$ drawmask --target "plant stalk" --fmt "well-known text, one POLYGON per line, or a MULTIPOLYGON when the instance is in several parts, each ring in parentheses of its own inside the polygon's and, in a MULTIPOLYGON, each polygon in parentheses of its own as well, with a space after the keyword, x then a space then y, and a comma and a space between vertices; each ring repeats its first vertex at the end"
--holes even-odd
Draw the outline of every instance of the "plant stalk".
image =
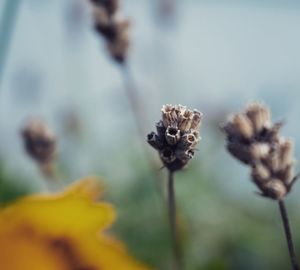
POLYGON ((1 15, 0 22, 0 86, 1 88, 1 84, 5 67, 7 60, 7 58, 12 37, 14 30, 15 23, 21 0, 6 0, 4 4, 3 5, 3 11, 1 15))
MULTIPOLYGON (((142 142, 144 142, 146 137, 146 133, 144 125, 146 117, 142 108, 141 100, 140 100, 135 82, 129 67, 128 64, 125 62, 120 65, 120 66, 123 77, 124 83, 125 93, 129 103, 134 119, 134 120, 138 134, 142 142)), ((163 182, 161 178, 162 178, 158 170, 158 166, 153 158, 149 154, 147 150, 143 148, 145 156, 147 158, 152 171, 154 172, 156 180, 156 188, 158 193, 162 195, 162 186, 161 186, 163 182)))
POLYGON ((296 256, 294 247, 293 240, 290 227, 289 220, 287 212, 284 201, 283 200, 279 200, 279 207, 282 220, 284 228, 286 238, 292 267, 293 270, 298 270, 300 269, 298 264, 296 256))
POLYGON ((182 270, 182 261, 180 245, 178 237, 176 222, 176 201, 175 197, 174 178, 174 173, 171 171, 169 171, 168 178, 168 200, 169 220, 171 232, 174 260, 174 270, 182 270))
POLYGON ((142 110, 141 109, 141 102, 139 97, 137 91, 134 79, 133 78, 127 63, 125 62, 121 64, 121 69, 124 81, 124 84, 127 98, 131 108, 135 121, 138 132, 143 141, 144 141, 145 134, 144 121, 144 114, 142 110))

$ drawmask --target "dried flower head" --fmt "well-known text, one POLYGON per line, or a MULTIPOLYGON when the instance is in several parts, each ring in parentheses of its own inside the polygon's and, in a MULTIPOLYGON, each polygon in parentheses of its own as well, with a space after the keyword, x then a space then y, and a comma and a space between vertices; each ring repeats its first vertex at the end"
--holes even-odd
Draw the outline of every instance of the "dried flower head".
POLYGON ((171 105, 167 104, 162 107, 162 119, 156 125, 157 132, 152 132, 148 134, 147 139, 148 143, 159 152, 160 157, 165 166, 171 171, 179 170, 186 166, 188 162, 194 155, 196 148, 196 146, 200 139, 199 132, 200 125, 201 123, 202 113, 196 110, 192 111, 181 105, 171 105))
POLYGON ((29 156, 30 156, 36 161, 40 164, 47 164, 53 161, 56 149, 56 138, 54 134, 50 129, 45 123, 38 119, 31 119, 22 131, 22 134, 25 148, 29 156))
POLYGON ((93 8, 93 15, 95 28, 98 33, 103 36, 106 41, 108 49, 111 55, 117 62, 122 63, 125 61, 130 42, 129 43, 128 29, 130 25, 130 21, 120 16, 119 9, 119 0, 89 0, 92 4, 93 8))
POLYGON ((227 136, 227 150, 236 158, 247 165, 251 166, 251 175, 254 182, 261 191, 263 196, 279 200, 286 196, 290 190, 296 178, 294 174, 294 165, 295 161, 293 155, 293 145, 292 141, 281 136, 279 133, 282 123, 278 123, 272 124, 270 110, 261 103, 251 103, 246 107, 245 111, 231 116, 222 128, 227 136))

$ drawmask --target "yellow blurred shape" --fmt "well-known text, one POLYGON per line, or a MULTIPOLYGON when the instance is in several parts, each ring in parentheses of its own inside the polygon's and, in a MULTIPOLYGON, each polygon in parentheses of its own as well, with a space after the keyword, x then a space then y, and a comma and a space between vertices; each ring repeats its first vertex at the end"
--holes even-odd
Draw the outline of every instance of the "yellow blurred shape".
POLYGON ((111 205, 103 202, 96 202, 102 192, 102 185, 93 177, 88 177, 74 184, 61 193, 55 194, 34 195, 22 198, 13 204, 0 210, 0 270, 146 270, 147 268, 130 257, 121 243, 105 234, 104 230, 110 226, 115 220, 115 211, 111 205))

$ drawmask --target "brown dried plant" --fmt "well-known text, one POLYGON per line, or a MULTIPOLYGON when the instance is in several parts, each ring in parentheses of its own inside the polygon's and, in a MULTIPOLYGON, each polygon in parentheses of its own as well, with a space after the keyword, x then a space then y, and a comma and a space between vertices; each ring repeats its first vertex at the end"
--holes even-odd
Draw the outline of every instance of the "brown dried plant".
POLYGON ((252 179, 259 189, 262 196, 278 201, 286 235, 288 246, 293 267, 293 269, 299 269, 295 254, 287 213, 284 202, 285 196, 290 192, 297 177, 294 172, 295 159, 293 155, 293 144, 292 140, 282 137, 279 133, 282 126, 282 122, 273 124, 271 118, 271 112, 266 106, 261 103, 250 103, 244 111, 231 116, 222 128, 226 136, 226 145, 229 152, 237 159, 246 165, 250 166, 252 179))
POLYGON ((107 46, 109 52, 114 60, 122 64, 126 59, 128 50, 130 43, 128 32, 128 29, 130 25, 130 21, 122 17, 120 11, 120 6, 118 0, 89 0, 92 4, 93 17, 94 21, 95 30, 105 39, 107 46))
POLYGON ((145 117, 142 103, 137 90, 134 79, 128 65, 128 51, 130 44, 130 40, 128 32, 130 25, 130 20, 122 17, 121 13, 120 2, 119 0, 89 0, 92 5, 92 11, 95 31, 105 40, 111 56, 119 65, 124 81, 124 87, 126 95, 130 104, 139 134, 143 140, 145 132, 144 127, 145 117))
POLYGON ((168 170, 173 171, 180 170, 186 166, 188 162, 194 155, 197 145, 200 140, 200 136, 199 131, 202 117, 202 113, 196 110, 190 110, 181 105, 174 105, 167 104, 162 107, 162 119, 156 125, 157 132, 152 132, 148 134, 147 139, 148 143, 159 152, 159 155, 164 165, 168 170))
POLYGON ((168 201, 169 219, 173 244, 174 260, 174 264, 173 269, 178 270, 182 269, 182 260, 180 243, 177 232, 176 223, 176 204, 174 182, 174 172, 182 169, 186 167, 189 161, 194 155, 196 148, 196 146, 200 139, 199 131, 202 117, 202 113, 196 110, 190 110, 186 107, 181 105, 173 105, 167 104, 162 107, 162 118, 156 125, 156 132, 152 132, 148 134, 147 139, 148 143, 155 149, 158 151, 161 160, 169 172, 168 179, 168 201))
POLYGON ((57 142, 56 137, 53 131, 40 119, 35 118, 28 121, 22 131, 22 135, 25 149, 27 153, 30 157, 36 161, 39 167, 45 176, 52 178, 54 175, 54 168, 53 168, 57 146, 57 142))

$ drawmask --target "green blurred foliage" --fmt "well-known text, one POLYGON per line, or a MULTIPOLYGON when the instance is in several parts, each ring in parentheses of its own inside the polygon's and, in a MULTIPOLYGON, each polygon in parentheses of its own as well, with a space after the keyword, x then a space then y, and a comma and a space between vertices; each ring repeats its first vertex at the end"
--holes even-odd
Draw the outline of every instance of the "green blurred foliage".
POLYGON ((21 196, 28 194, 30 192, 30 188, 23 184, 19 181, 17 180, 21 178, 15 174, 13 174, 6 169, 4 165, 0 159, 0 205, 4 205, 16 199, 21 196))
MULTIPOLYGON (((227 192, 223 185, 232 185, 233 181, 226 180, 220 184, 218 171, 208 166, 211 161, 209 155, 215 152, 220 145, 216 144, 207 147, 191 161, 188 168, 175 174, 178 214, 178 228, 184 252, 184 263, 187 270, 242 270, 288 269, 290 264, 284 235, 277 204, 271 200, 262 198, 254 194, 244 200, 227 192)), ((166 173, 164 169, 158 171, 161 179, 157 179, 157 174, 150 169, 146 159, 133 152, 130 142, 124 149, 119 158, 126 160, 126 166, 131 169, 131 174, 112 182, 109 178, 104 179, 106 187, 105 200, 114 204, 118 213, 118 220, 110 231, 125 242, 131 254, 158 270, 171 269, 172 253, 166 203, 166 173)), ((0 161, 0 204, 6 204, 19 197, 29 193, 36 192, 23 175, 9 170, 0 161)), ((300 224, 300 220, 297 216, 297 206, 288 202, 288 208, 295 237, 296 249, 300 250, 300 236, 296 229, 300 224)), ((58 168, 63 168, 64 175, 70 175, 69 168, 59 164, 58 168)), ((110 170, 115 170, 113 163, 110 170)))

